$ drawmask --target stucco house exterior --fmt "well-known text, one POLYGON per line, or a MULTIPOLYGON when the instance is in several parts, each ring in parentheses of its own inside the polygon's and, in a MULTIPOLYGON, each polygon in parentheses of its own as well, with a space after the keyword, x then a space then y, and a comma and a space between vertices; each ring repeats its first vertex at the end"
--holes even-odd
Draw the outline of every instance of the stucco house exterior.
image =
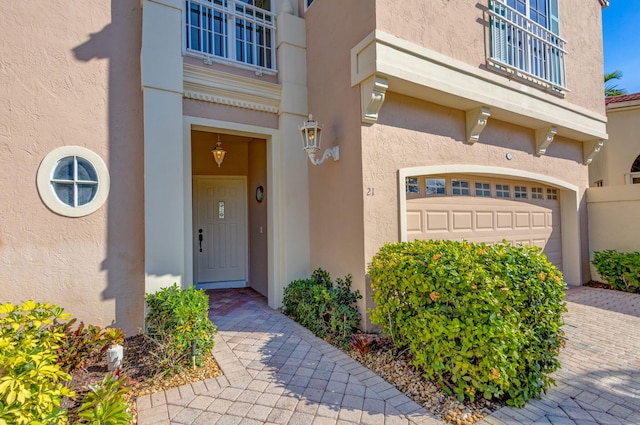
POLYGON ((249 286, 266 296, 271 307, 279 307, 286 284, 321 266, 336 276, 352 274, 354 287, 364 295, 358 308, 363 312, 371 305, 366 266, 383 243, 421 238, 447 238, 491 242, 504 240, 541 246, 573 286, 590 280, 585 191, 589 185, 588 167, 607 136, 602 90, 601 10, 605 0, 427 0, 180 0, 104 1, 83 7, 55 0, 43 7, 35 2, 0 3, 4 37, 0 41, 0 142, 3 152, 0 173, 0 278, 3 300, 16 302, 28 298, 55 302, 89 323, 122 326, 128 334, 139 332, 144 324, 144 294, 174 283, 204 287, 249 286), (302 147, 301 134, 310 113, 321 127, 323 146, 313 161, 318 162, 325 149, 336 147, 323 163, 315 165, 302 147), (220 165, 211 153, 218 146, 226 152, 220 165))
MULTIPOLYGON (((607 130, 609 139, 589 166, 590 187, 587 192, 589 223, 589 235, 591 254, 593 258, 593 252, 613 249, 623 252, 640 252, 640 229, 637 212, 640 207, 640 93, 624 95, 606 98, 607 130)), ((593 269, 593 275, 598 278, 593 269)))

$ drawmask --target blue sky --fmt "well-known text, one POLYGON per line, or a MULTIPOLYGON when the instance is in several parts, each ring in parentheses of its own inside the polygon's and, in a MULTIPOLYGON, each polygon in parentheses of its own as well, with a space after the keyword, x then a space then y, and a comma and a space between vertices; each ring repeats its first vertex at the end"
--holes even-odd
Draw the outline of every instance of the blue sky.
POLYGON ((603 10, 604 59, 604 66, 605 72, 611 72, 615 70, 623 71, 623 78, 617 81, 618 88, 626 89, 627 93, 635 93, 640 92, 640 0, 610 0, 610 6, 603 10))

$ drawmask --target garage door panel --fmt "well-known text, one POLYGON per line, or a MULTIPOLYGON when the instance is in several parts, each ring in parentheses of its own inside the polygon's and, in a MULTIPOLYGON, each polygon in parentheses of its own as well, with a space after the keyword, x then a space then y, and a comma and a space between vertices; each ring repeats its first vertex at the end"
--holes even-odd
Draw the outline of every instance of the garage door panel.
POLYGON ((531 227, 530 213, 528 212, 515 212, 515 228, 518 229, 530 229, 531 227))
POLYGON ((422 210, 407 210, 407 232, 415 232, 422 233, 424 230, 422 224, 422 210))
POLYGON ((495 213, 496 217, 496 229, 504 230, 513 228, 513 216, 512 212, 502 211, 498 211, 495 213))
POLYGON ((448 232, 449 228, 448 211, 426 211, 426 232, 448 232))
POLYGON ((550 228, 554 226, 554 214, 550 211, 548 212, 546 212, 546 225, 549 229, 550 228))
POLYGON ((547 239, 533 239, 532 241, 532 245, 540 248, 544 249, 547 243, 547 239))
POLYGON ((472 231, 473 227, 472 225, 473 221, 472 219, 473 215, 472 211, 453 211, 452 214, 453 219, 452 222, 453 226, 452 227, 452 231, 456 232, 465 231, 472 231))
POLYGON ((532 221, 532 228, 541 229, 545 228, 546 226, 546 213, 544 212, 538 211, 534 211, 531 213, 532 221))
POLYGON ((481 231, 485 230, 486 231, 494 231, 494 216, 493 212, 489 211, 475 211, 476 223, 476 230, 481 231))

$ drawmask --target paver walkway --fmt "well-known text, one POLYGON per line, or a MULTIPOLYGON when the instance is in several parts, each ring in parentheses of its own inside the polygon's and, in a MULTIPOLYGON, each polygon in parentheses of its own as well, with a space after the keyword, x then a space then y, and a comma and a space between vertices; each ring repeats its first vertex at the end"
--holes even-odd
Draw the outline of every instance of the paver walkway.
POLYGON ((551 388, 541 400, 532 400, 522 409, 502 408, 476 425, 514 425, 526 424, 547 425, 640 425, 640 295, 586 287, 576 287, 567 291, 568 313, 564 315, 566 347, 561 350, 560 359, 562 367, 555 375, 557 386, 551 388))
MULTIPOLYGON (((286 317, 268 307, 263 297, 248 289, 210 291, 211 317, 218 327, 214 354, 225 376, 138 398, 138 425, 183 424, 353 424, 444 424, 372 372, 286 317)), ((540 400, 533 400, 522 409, 502 408, 477 425, 531 424, 576 425, 640 425, 640 296, 584 287, 568 290, 569 313, 565 316, 567 344, 561 355, 562 369, 556 375, 558 386, 553 388, 540 400)))

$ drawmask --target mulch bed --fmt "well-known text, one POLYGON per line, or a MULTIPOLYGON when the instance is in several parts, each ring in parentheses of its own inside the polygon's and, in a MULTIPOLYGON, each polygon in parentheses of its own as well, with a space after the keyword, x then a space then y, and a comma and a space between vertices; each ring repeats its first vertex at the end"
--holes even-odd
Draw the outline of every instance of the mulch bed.
MULTIPOLYGON (((198 381, 220 376, 222 373, 212 356, 204 358, 204 367, 188 368, 180 372, 162 374, 158 367, 156 359, 150 354, 154 348, 154 344, 143 335, 125 338, 123 345, 124 349, 124 361, 120 372, 129 379, 127 385, 130 389, 126 395, 129 406, 129 412, 132 416, 131 424, 137 424, 137 413, 135 400, 140 396, 198 381)), ((81 404, 83 394, 89 391, 89 385, 94 385, 100 383, 108 371, 105 352, 90 357, 85 366, 73 372, 69 387, 77 393, 75 399, 65 399, 61 407, 69 409, 69 423, 78 423, 77 411, 81 404)))

